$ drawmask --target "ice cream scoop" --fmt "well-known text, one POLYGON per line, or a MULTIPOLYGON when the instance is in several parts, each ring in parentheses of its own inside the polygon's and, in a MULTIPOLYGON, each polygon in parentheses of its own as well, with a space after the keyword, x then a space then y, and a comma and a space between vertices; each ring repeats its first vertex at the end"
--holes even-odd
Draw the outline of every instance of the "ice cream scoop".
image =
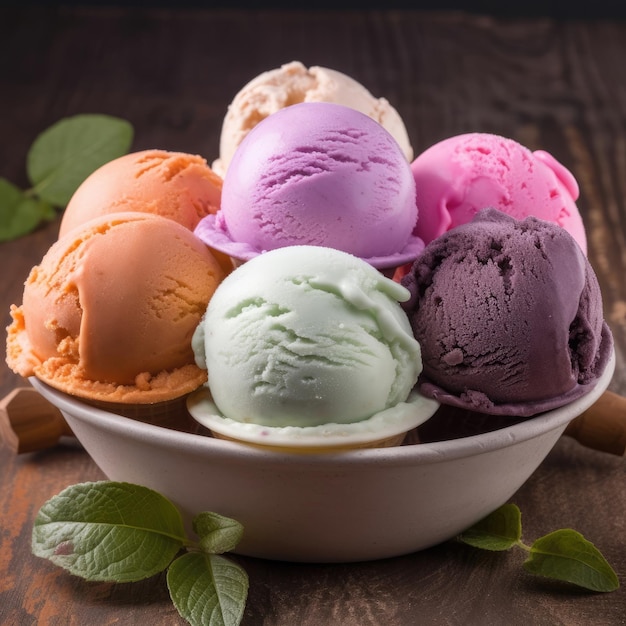
POLYGON ((374 97, 361 83, 340 71, 318 66, 306 67, 300 62, 294 61, 271 70, 261 73, 240 89, 229 106, 222 126, 220 138, 220 157, 211 165, 217 173, 224 176, 237 148, 251 129, 268 116, 288 106, 302 102, 329 102, 350 107, 367 115, 382 125, 396 139, 407 159, 412 160, 413 152, 403 120, 393 106, 384 98, 374 97))
POLYGON ((579 245, 564 229, 555 224, 533 217, 517 220, 495 209, 480 211, 475 219, 448 232, 429 243, 401 283, 411 291, 411 297, 404 305, 422 350, 424 368, 418 386, 422 393, 443 403, 489 414, 527 416, 558 407, 578 398, 592 389, 605 368, 612 351, 612 336, 603 318, 601 294, 595 274, 579 245))
POLYGON ((263 445, 316 447, 352 444, 404 433, 431 415, 437 405, 411 393, 421 369, 420 347, 398 302, 409 297, 405 288, 384 276, 362 260, 338 250, 312 246, 296 246, 270 251, 237 268, 217 289, 192 340, 198 366, 207 367, 210 398, 192 393, 188 405, 193 416, 201 420, 208 414, 212 421, 203 422, 215 431, 238 439, 263 445))
POLYGON ((414 232, 427 243, 452 228, 468 222, 482 209, 488 207, 496 208, 517 219, 522 219, 530 215, 558 224, 572 235, 586 254, 586 238, 583 223, 576 204, 579 193, 577 182, 571 172, 545 151, 531 151, 514 140, 489 133, 470 133, 451 137, 437 143, 418 155, 411 165, 416 184, 417 204, 420 217, 414 232))
POLYGON ((13 323, 8 328, 7 361, 12 370, 25 377, 33 376, 66 393, 92 400, 139 404, 161 402, 184 395, 201 385, 206 379, 206 371, 196 366, 191 345, 191 337, 223 273, 208 249, 186 228, 167 218, 139 213, 118 213, 94 219, 67 233, 52 246, 39 264, 32 269, 25 284, 22 306, 12 306, 13 323))
POLYGON ((63 235, 72 229, 100 215, 128 211, 135 211, 155 214, 175 220, 192 231, 203 216, 218 211, 220 204, 222 179, 209 168, 205 159, 196 155, 160 150, 146 150, 129 154, 107 163, 91 174, 79 187, 73 195, 63 214, 59 236, 63 235))
POLYGON ((214 215, 207 215, 194 231, 209 246, 244 261, 269 250, 292 245, 315 245, 339 249, 364 259, 377 268, 389 268, 413 260, 424 246, 421 240, 411 234, 418 216, 415 201, 415 186, 409 165, 393 137, 380 125, 362 113, 341 105, 325 103, 303 103, 288 107, 272 115, 256 126, 239 146, 224 180, 221 209, 214 215))

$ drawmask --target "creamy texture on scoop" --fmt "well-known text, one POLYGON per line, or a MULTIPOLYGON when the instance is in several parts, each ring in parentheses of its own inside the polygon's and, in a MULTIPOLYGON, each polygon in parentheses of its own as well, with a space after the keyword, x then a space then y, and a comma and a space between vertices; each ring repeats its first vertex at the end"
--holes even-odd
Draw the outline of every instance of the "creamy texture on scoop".
POLYGON ((206 380, 206 372, 196 366, 191 345, 191 337, 223 273, 217 262, 206 247, 187 229, 170 219, 141 213, 115 213, 92 220, 67 233, 50 248, 40 263, 32 269, 25 285, 22 306, 12 308, 13 324, 8 328, 7 361, 12 369, 23 376, 34 376, 67 393, 89 399, 129 403, 149 403, 172 399, 194 390, 206 380))
POLYGON ((239 147, 225 177, 220 211, 203 219, 194 232, 209 245, 240 260, 247 260, 265 251, 292 245, 315 245, 336 248, 367 260, 377 268, 393 267, 413 259, 423 247, 421 240, 411 235, 418 216, 415 201, 415 186, 409 164, 392 136, 372 119, 348 107, 326 103, 304 103, 291 106, 267 118, 253 129, 239 147))
POLYGON ((531 215, 556 223, 566 229, 586 253, 586 235, 580 214, 575 203, 579 194, 578 185, 571 172, 545 151, 531 151, 514 140, 489 133, 469 133, 444 139, 421 153, 411 165, 416 184, 417 202, 420 217, 414 232, 427 243, 448 230, 469 221, 483 208, 494 207, 519 220, 531 215))
POLYGON ((358 422, 406 400, 421 369, 420 348, 412 333, 408 320, 398 303, 409 295, 404 287, 386 278, 366 263, 346 253, 323 247, 295 246, 266 253, 239 267, 218 287, 193 338, 193 346, 198 365, 208 369, 208 384, 215 403, 223 415, 234 420, 273 426, 314 426, 322 424, 358 422))
POLYGON ((441 402, 487 413, 527 416, 566 404, 590 390, 604 370, 612 351, 612 336, 603 318, 601 294, 596 276, 581 249, 567 232, 555 224, 532 217, 516 220, 495 209, 485 209, 471 222, 451 230, 429 244, 402 282, 411 292, 411 299, 403 305, 409 316, 414 333, 422 348, 424 369, 418 386, 422 393, 441 402))
POLYGON ((91 174, 76 190, 64 212, 59 236, 92 219, 107 214, 129 211, 135 211, 158 215, 173 219, 192 231, 202 217, 219 209, 222 185, 222 179, 209 168, 205 159, 197 155, 159 150, 146 150, 128 154, 107 163, 91 174))

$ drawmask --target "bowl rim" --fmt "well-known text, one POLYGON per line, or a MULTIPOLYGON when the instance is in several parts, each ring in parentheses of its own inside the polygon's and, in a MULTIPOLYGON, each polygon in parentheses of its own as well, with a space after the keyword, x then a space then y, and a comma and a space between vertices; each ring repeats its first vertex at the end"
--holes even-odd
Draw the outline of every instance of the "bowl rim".
POLYGON ((391 466, 427 464, 448 461, 485 453, 515 445, 566 426, 573 419, 591 406, 604 393, 611 381, 615 368, 616 359, 614 350, 603 373, 592 390, 582 397, 568 404, 516 423, 490 432, 449 440, 383 448, 367 448, 318 454, 305 454, 262 449, 241 443, 214 438, 209 436, 178 431, 128 418, 91 406, 49 386, 35 377, 28 378, 34 388, 64 413, 95 426, 106 423, 108 430, 146 443, 151 441, 157 445, 176 445, 191 452, 209 454, 215 459, 222 458, 228 462, 302 465, 324 469, 335 467, 391 466))

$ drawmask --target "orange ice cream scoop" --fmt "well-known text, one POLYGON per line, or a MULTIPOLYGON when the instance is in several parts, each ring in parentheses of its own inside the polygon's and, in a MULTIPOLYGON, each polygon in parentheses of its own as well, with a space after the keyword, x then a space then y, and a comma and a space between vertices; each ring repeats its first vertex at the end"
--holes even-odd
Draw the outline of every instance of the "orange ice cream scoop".
POLYGON ((116 212, 135 211, 154 214, 169 218, 192 230, 203 217, 217 211, 220 206, 222 179, 210 169, 205 159, 197 155, 159 150, 148 150, 128 154, 105 164, 90 175, 77 189, 65 210, 59 233, 60 237, 76 227, 98 216, 116 212))
POLYGON ((39 265, 33 268, 25 284, 22 306, 12 306, 13 323, 8 327, 7 362, 12 369, 23 376, 35 376, 61 391, 90 400, 130 403, 154 403, 182 396, 205 382, 207 373, 196 366, 191 345, 191 337, 224 273, 210 251, 187 229, 169 219, 146 214, 126 212, 99 217, 67 233, 51 247, 39 265))

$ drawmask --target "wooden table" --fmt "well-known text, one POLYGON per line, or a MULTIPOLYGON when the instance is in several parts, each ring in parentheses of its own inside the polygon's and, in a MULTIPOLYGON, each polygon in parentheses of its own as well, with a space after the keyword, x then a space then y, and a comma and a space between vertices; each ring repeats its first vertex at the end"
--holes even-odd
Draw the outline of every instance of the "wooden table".
MULTIPOLYGON (((116 114, 133 122, 136 132, 133 150, 155 147, 203 154, 210 162, 217 152, 221 120, 234 93, 255 74, 295 59, 344 71, 393 103, 403 116, 417 153, 443 137, 470 131, 489 131, 509 136, 532 148, 546 148, 574 172, 582 188, 579 206, 588 230, 590 258, 603 290, 606 317, 616 338, 617 369, 610 389, 626 395, 626 64, 626 23, 605 21, 504 20, 476 15, 405 12, 234 12, 56 8, 0 11, 0 175, 26 187, 24 164, 27 151, 36 134, 64 116, 88 112, 116 114)), ((523 553, 489 554, 450 542, 422 552, 379 562, 345 565, 302 565, 241 558, 252 582, 244 625, 485 625, 626 624, 626 590, 597 595, 533 578, 522 571, 523 553)), ((0 624, 182 624, 171 604, 163 576, 129 585, 87 583, 30 554, 31 523, 43 502, 70 484, 104 477, 80 447, 64 444, 50 450, 18 456, 6 446, 0 447, 0 624)), ((574 527, 596 544, 626 584, 626 464, 624 459, 588 449, 563 437, 538 470, 512 499, 523 511, 524 538, 528 542, 556 528, 574 527)), ((0 310, 7 325, 9 304, 21 302, 23 280, 57 236, 58 219, 21 240, 0 244, 0 310)), ((24 382, 5 367, 0 369, 1 396, 24 382)))

